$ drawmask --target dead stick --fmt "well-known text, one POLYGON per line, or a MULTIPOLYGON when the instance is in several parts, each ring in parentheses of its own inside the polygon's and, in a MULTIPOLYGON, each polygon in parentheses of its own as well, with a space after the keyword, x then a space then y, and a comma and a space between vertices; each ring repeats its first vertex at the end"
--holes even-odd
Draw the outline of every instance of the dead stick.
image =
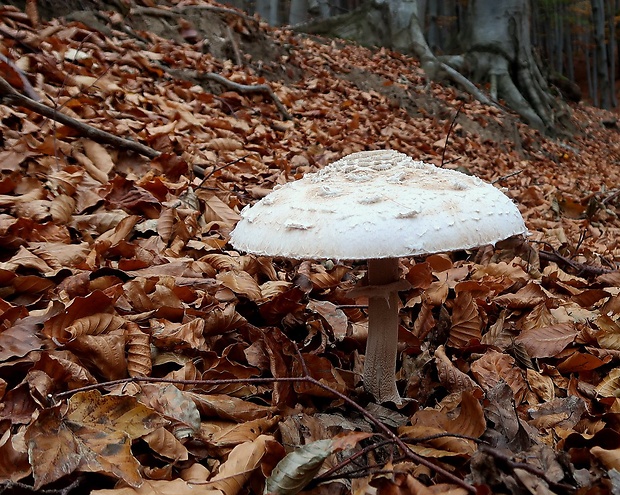
POLYGON ((51 397, 57 401, 80 392, 118 385, 143 382, 152 383, 165 383, 191 385, 209 385, 213 386, 236 383, 254 384, 265 383, 300 383, 305 382, 316 386, 330 392, 352 407, 378 428, 385 436, 398 445, 409 459, 425 466, 470 493, 476 493, 476 489, 460 478, 438 465, 417 454, 399 437, 383 423, 364 408, 347 396, 331 387, 322 381, 316 379, 309 374, 304 361, 301 362, 304 375, 297 377, 252 377, 241 379, 179 379, 148 377, 136 377, 126 378, 88 385, 56 394, 51 397))
POLYGON ((552 252, 541 250, 538 251, 540 259, 563 264, 568 266, 580 272, 596 276, 616 271, 615 269, 600 267, 574 261, 562 255, 556 251, 552 252))
POLYGON ((254 85, 245 85, 233 82, 218 74, 212 72, 204 74, 197 74, 197 79, 206 79, 211 80, 228 87, 242 94, 251 93, 265 93, 271 98, 284 120, 292 120, 292 117, 270 87, 266 84, 254 85))
POLYGON ((78 131, 97 142, 132 151, 152 159, 158 157, 161 153, 154 149, 132 140, 120 137, 94 127, 64 114, 51 107, 33 100, 15 90, 4 78, 0 77, 0 102, 7 104, 20 106, 44 116, 78 131))

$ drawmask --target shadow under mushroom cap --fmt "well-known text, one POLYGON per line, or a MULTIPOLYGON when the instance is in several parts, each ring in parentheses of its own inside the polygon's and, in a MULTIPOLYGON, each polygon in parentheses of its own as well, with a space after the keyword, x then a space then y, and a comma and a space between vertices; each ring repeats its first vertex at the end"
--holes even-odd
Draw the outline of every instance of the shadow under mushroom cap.
POLYGON ((494 243, 527 231, 517 206, 497 188, 475 177, 421 162, 396 151, 384 150, 354 153, 333 163, 316 173, 305 175, 302 179, 281 186, 252 206, 243 209, 241 219, 231 235, 231 244, 237 249, 259 255, 284 257, 296 259, 362 259, 400 257, 472 248, 494 243))

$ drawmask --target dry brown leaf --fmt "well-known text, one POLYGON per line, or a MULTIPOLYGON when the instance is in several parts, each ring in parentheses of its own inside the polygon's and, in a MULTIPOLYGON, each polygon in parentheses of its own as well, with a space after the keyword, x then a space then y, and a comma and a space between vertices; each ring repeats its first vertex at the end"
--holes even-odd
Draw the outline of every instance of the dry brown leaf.
POLYGON ((246 321, 235 309, 234 305, 229 305, 223 308, 216 307, 211 309, 204 318, 204 326, 203 333, 205 336, 212 335, 221 335, 227 332, 233 331, 243 325, 246 321))
POLYGON ((340 309, 334 304, 328 301, 310 300, 307 306, 309 310, 314 311, 323 317, 332 330, 336 339, 337 340, 341 340, 347 335, 348 325, 348 321, 347 317, 341 309, 340 309))
POLYGON ((62 194, 55 197, 50 204, 50 215, 54 221, 60 224, 67 224, 71 221, 76 205, 76 201, 72 197, 65 194, 62 194))
POLYGON ((200 437, 211 444, 218 447, 230 449, 242 443, 255 440, 259 435, 270 432, 278 423, 280 419, 277 415, 272 418, 266 417, 240 423, 234 423, 223 421, 214 421, 202 422, 201 426, 200 437))
POLYGON ((219 151, 234 151, 243 148, 243 143, 239 140, 228 138, 216 138, 207 142, 206 145, 211 149, 219 151))
POLYGON ((210 480, 208 485, 210 488, 220 490, 227 495, 237 495, 246 484, 256 469, 260 466, 261 460, 265 454, 266 450, 266 442, 273 441, 273 437, 266 435, 260 435, 253 441, 240 444, 233 449, 230 453, 227 460, 221 465, 216 475, 210 480))
POLYGON ((566 323, 561 324, 524 330, 517 336, 516 341, 522 344, 526 349, 530 357, 534 358, 551 357, 555 356, 573 342, 580 331, 574 324, 566 323))
POLYGON ((260 287, 254 278, 245 272, 241 272, 228 271, 226 272, 217 274, 216 279, 226 287, 230 289, 237 294, 242 295, 254 301, 259 301, 262 297, 260 287))
POLYGON ((189 454, 187 450, 179 440, 169 431, 162 427, 160 427, 145 435, 143 439, 149 446, 153 450, 158 454, 175 462, 188 460, 189 454))
POLYGON ((483 389, 487 392, 492 389, 502 380, 509 385, 513 393, 516 404, 520 404, 525 396, 528 387, 520 369, 516 365, 514 358, 506 354, 489 350, 479 359, 473 362, 471 366, 471 371, 477 381, 483 389))
POLYGON ((526 286, 520 289, 515 294, 506 294, 498 296, 493 299, 495 303, 501 306, 513 309, 518 308, 529 308, 534 307, 544 302, 548 297, 540 285, 534 282, 529 282, 526 286))
POLYGON ((107 380, 114 380, 126 378, 127 374, 127 364, 125 352, 125 335, 124 330, 120 329, 101 335, 82 335, 67 343, 67 348, 71 349, 76 355, 80 356, 85 363, 92 369, 94 367, 97 374, 99 374, 107 380))
POLYGON ((205 221, 210 222, 220 222, 224 224, 219 229, 225 232, 229 232, 239 220, 240 218, 239 214, 229 207, 226 203, 216 196, 213 196, 205 201, 205 221), (227 229, 222 229, 223 226, 227 226, 227 229))
POLYGON ((399 434, 409 438, 418 439, 420 443, 424 443, 441 452, 456 454, 472 454, 476 449, 476 444, 471 440, 449 435, 452 434, 473 437, 480 437, 486 430, 486 422, 482 407, 477 399, 468 392, 464 392, 462 396, 460 413, 452 420, 447 414, 434 410, 428 409, 417 411, 411 419, 411 426, 406 426, 399 428, 399 434), (438 434, 439 438, 427 438, 438 434))
POLYGON ((180 390, 172 384, 161 383, 146 383, 141 386, 140 402, 159 412, 168 420, 173 421, 172 430, 177 438, 184 438, 199 430, 200 426, 200 414, 193 400, 187 393, 180 390))
POLYGON ((60 340, 66 335, 67 340, 86 335, 99 335, 113 332, 121 328, 125 323, 124 319, 115 315, 107 313, 99 313, 94 315, 76 319, 70 326, 66 327, 62 336, 55 336, 60 340))
POLYGON ((159 416, 130 397, 103 396, 97 391, 79 392, 71 398, 67 408, 56 407, 45 410, 32 424, 26 432, 29 456, 37 489, 58 479, 76 470, 101 473, 115 476, 136 487, 142 483, 138 462, 131 453, 131 441, 141 437, 163 424, 159 416))
POLYGON ((205 345, 205 340, 203 332, 205 327, 205 320, 197 318, 183 324, 177 324, 164 320, 157 321, 151 320, 152 329, 151 334, 154 340, 158 342, 158 345, 165 348, 170 347, 198 349, 204 349, 205 345))
POLYGON ((269 417, 277 411, 272 407, 259 405, 231 396, 220 394, 201 394, 187 391, 186 395, 193 400, 203 417, 217 417, 222 419, 242 422, 245 421, 252 421, 260 418, 269 417))
POLYGON ((481 337, 482 320, 478 308, 477 303, 469 292, 459 292, 455 298, 452 316, 452 323, 448 340, 447 345, 460 348, 477 341, 480 341, 481 337))

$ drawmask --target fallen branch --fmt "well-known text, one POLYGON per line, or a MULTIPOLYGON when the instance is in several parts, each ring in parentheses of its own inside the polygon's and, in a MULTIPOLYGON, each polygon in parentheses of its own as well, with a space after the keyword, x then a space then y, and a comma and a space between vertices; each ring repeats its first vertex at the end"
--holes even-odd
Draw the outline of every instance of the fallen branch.
POLYGON ((174 76, 186 80, 201 82, 206 80, 210 80, 218 83, 241 94, 263 93, 270 97, 284 120, 292 120, 293 118, 268 84, 246 85, 234 82, 218 74, 210 72, 205 74, 194 70, 187 70, 175 69, 158 64, 159 67, 174 76))
POLYGON ((59 123, 76 130, 87 137, 92 139, 97 142, 132 151, 152 159, 158 157, 161 153, 154 149, 132 140, 120 137, 94 127, 71 117, 60 112, 56 109, 34 100, 20 93, 11 86, 4 78, 0 77, 0 101, 4 104, 8 104, 22 107, 49 118, 59 123))
POLYGON ((596 276, 617 271, 614 269, 601 267, 578 262, 572 260, 562 255, 555 250, 552 252, 541 250, 538 251, 540 259, 557 263, 560 265, 567 266, 581 273, 596 276))

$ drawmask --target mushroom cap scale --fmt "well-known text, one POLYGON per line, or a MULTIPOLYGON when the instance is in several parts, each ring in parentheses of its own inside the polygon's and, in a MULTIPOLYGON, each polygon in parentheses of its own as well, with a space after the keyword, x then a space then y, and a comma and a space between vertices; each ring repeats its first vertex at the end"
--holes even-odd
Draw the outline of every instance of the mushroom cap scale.
POLYGON ((231 234, 230 242, 237 249, 259 255, 284 257, 296 259, 363 259, 401 257, 472 248, 494 243, 527 231, 517 206, 498 189, 478 178, 418 161, 396 151, 384 150, 354 153, 334 162, 316 173, 307 174, 301 179, 281 186, 252 206, 243 208, 241 219, 231 234))

